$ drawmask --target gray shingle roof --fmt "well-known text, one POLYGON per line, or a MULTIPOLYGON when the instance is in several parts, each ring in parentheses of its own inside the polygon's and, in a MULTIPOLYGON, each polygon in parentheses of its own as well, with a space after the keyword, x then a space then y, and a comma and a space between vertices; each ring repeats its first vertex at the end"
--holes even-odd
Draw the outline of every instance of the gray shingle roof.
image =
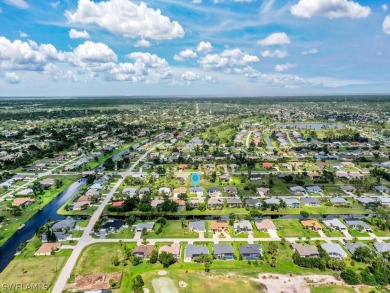
POLYGON ((233 254, 234 252, 233 246, 229 244, 214 244, 213 247, 214 254, 218 255, 221 254, 233 254))

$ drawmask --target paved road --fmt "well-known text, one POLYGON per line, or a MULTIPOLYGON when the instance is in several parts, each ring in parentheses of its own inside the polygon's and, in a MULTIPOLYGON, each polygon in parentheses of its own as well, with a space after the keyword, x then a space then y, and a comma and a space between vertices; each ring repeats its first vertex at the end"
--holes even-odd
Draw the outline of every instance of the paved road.
POLYGON ((100 241, 105 242, 106 239, 95 239, 90 236, 91 233, 95 224, 101 216, 106 206, 110 201, 118 188, 122 183, 125 177, 132 174, 133 169, 151 152, 158 146, 162 144, 162 142, 151 149, 143 155, 125 172, 120 173, 122 176, 107 195, 101 204, 91 217, 89 222, 78 242, 74 248, 71 254, 61 272, 53 288, 52 293, 61 293, 65 286, 77 261, 83 249, 90 244, 95 243, 100 241))
POLYGON ((18 173, 18 175, 22 175, 31 176, 31 179, 26 182, 26 183, 7 193, 0 197, 0 200, 4 200, 5 198, 10 196, 16 192, 18 192, 24 189, 33 182, 38 179, 42 177, 48 176, 53 174, 53 170, 54 171, 59 168, 64 166, 69 163, 76 160, 77 159, 79 159, 79 157, 76 157, 75 159, 69 160, 64 163, 57 166, 43 173, 38 173, 38 175, 36 175, 33 173, 18 173))
POLYGON ((288 139, 288 140, 293 147, 296 147, 295 142, 294 144, 289 135, 289 130, 288 132, 287 130, 286 135, 288 139))
POLYGON ((271 141, 270 136, 271 135, 267 135, 266 137, 266 141, 268 149, 271 151, 273 151, 274 148, 271 141))
POLYGON ((246 148, 249 148, 250 141, 251 135, 253 131, 250 131, 247 136, 246 141, 246 148))

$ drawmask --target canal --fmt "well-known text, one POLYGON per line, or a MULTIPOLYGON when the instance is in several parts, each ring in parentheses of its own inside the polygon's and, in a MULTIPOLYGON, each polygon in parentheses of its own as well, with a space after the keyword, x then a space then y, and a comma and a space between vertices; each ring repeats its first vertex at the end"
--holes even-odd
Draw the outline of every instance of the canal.
POLYGON ((11 262, 20 244, 24 243, 33 237, 36 232, 36 230, 46 224, 49 219, 52 221, 56 221, 60 220, 65 217, 57 214, 57 210, 69 200, 80 188, 86 184, 86 179, 82 179, 75 182, 62 192, 48 204, 39 212, 32 217, 25 225, 25 228, 15 233, 0 249, 0 273, 11 262))

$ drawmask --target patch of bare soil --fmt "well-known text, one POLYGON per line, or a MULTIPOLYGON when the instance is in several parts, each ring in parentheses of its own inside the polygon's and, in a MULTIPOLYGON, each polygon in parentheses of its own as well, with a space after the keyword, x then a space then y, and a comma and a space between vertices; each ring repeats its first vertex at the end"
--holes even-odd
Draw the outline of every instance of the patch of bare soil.
POLYGON ((114 272, 116 273, 98 274, 94 274, 83 277, 80 276, 76 277, 75 282, 70 284, 67 284, 65 288, 66 289, 81 291, 86 291, 104 289, 111 289, 110 280, 113 280, 117 284, 120 280, 122 276, 122 272, 114 272))

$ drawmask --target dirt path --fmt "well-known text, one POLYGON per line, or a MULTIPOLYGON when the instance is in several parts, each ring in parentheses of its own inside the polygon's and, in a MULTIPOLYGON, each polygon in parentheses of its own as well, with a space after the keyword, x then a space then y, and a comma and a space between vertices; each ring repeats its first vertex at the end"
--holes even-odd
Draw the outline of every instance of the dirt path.
POLYGON ((345 285, 344 281, 337 280, 335 277, 327 275, 315 275, 297 276, 277 274, 259 274, 259 279, 252 279, 262 284, 265 292, 274 293, 310 293, 310 287, 315 286, 331 284, 336 285, 345 285))

